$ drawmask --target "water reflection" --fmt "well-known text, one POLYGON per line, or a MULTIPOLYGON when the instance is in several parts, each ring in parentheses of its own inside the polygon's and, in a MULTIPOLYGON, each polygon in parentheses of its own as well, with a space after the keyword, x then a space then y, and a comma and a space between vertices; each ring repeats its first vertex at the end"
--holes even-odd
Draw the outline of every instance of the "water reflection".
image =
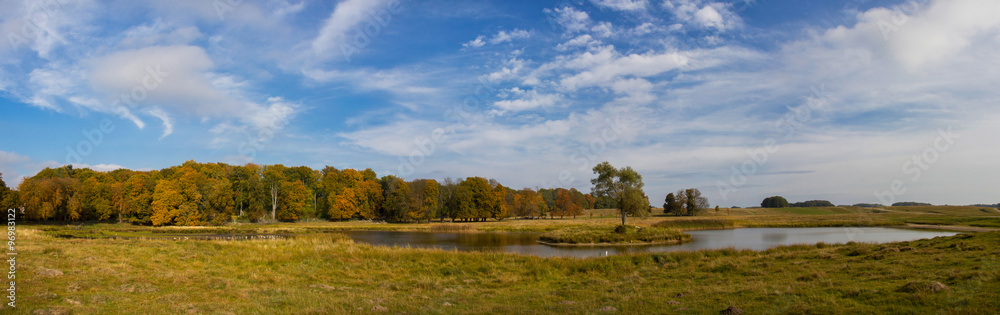
POLYGON ((915 240, 940 236, 952 236, 958 233, 952 232, 913 230, 888 228, 750 228, 746 229, 693 231, 688 232, 694 239, 690 242, 678 245, 636 246, 549 246, 538 244, 537 240, 541 233, 442 233, 375 231, 350 231, 345 233, 355 241, 377 245, 428 248, 464 251, 500 251, 546 257, 595 257, 618 254, 728 248, 762 250, 782 245, 826 243, 867 242, 880 243, 915 240))

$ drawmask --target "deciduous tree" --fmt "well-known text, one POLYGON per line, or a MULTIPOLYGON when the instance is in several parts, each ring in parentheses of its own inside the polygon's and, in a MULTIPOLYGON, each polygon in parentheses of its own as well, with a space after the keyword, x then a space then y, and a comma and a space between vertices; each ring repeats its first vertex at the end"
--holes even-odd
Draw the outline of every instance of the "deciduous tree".
POLYGON ((626 224, 627 216, 630 215, 644 217, 649 215, 649 203, 642 189, 644 185, 641 175, 630 167, 625 167, 620 169, 616 169, 608 162, 604 162, 592 168, 594 172, 598 177, 591 180, 592 184, 594 185, 592 194, 596 196, 607 196, 613 199, 617 204, 622 220, 622 225, 626 224))

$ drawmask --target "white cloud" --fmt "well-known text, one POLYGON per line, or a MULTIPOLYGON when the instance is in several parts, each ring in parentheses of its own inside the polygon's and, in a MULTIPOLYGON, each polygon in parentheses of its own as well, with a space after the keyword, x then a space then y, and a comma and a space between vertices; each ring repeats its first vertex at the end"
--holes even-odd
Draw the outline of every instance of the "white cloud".
POLYGON ((606 38, 614 36, 615 34, 614 26, 609 22, 601 22, 591 28, 591 30, 595 35, 606 38))
POLYGON ((645 10, 647 6, 648 2, 647 0, 590 0, 595 4, 599 6, 621 11, 636 11, 645 10))
POLYGON ((2 174, 4 182, 10 187, 15 187, 20 183, 22 175, 21 171, 24 165, 32 161, 29 157, 20 155, 14 152, 10 152, 0 151, 0 174, 2 174))
POLYGON ((484 37, 485 36, 481 35, 476 37, 477 38, 473 40, 463 44, 462 46, 466 48, 479 48, 485 45, 487 43, 484 41, 484 37))
POLYGON ((638 26, 637 26, 631 30, 632 35, 637 36, 641 36, 654 32, 658 27, 652 23, 648 22, 646 22, 642 24, 638 26))
POLYGON ((688 64, 688 57, 675 52, 620 55, 610 46, 600 49, 597 53, 587 52, 567 62, 566 67, 580 69, 579 73, 563 78, 560 83, 561 88, 571 91, 581 88, 593 86, 607 87, 614 83, 617 78, 629 76, 634 77, 648 77, 658 75, 668 71, 675 70, 688 64))
POLYGON ((554 106, 561 102, 562 97, 555 94, 541 94, 534 90, 521 90, 517 86, 507 91, 512 98, 495 102, 494 105, 503 112, 514 112, 537 109, 537 108, 554 106))
POLYGON ((369 14, 382 8, 391 1, 389 0, 347 0, 338 3, 331 15, 325 22, 318 35, 311 43, 311 48, 314 56, 328 60, 334 56, 340 56, 348 43, 348 36, 350 31, 371 18, 369 14))
POLYGON ((243 91, 247 88, 246 83, 230 75, 222 75, 211 72, 215 67, 213 62, 202 48, 193 46, 155 46, 134 50, 121 51, 92 61, 91 82, 93 89, 114 100, 105 106, 104 111, 118 114, 133 121, 139 121, 131 112, 144 108, 150 108, 143 112, 163 121, 164 129, 163 138, 173 133, 173 121, 170 115, 175 114, 198 118, 235 119, 259 129, 281 127, 293 114, 296 106, 283 102, 271 102, 267 105, 260 105, 246 98, 243 91), (121 95, 129 96, 122 100, 121 95))
POLYGON ((499 82, 517 77, 521 72, 522 69, 524 69, 526 62, 522 59, 520 59, 514 56, 504 62, 504 66, 499 70, 491 73, 487 75, 487 79, 491 82, 499 82))
POLYGON ((572 7, 567 6, 562 8, 548 9, 545 10, 546 12, 554 15, 555 21, 571 32, 579 32, 587 29, 591 22, 589 15, 585 12, 577 10, 572 7))
POLYGON ((586 34, 582 34, 564 43, 560 44, 556 46, 556 50, 563 51, 574 48, 579 47, 587 47, 593 45, 600 44, 600 42, 596 40, 591 36, 586 34))
POLYGON ((531 33, 525 30, 516 29, 509 31, 502 30, 487 40, 487 35, 479 35, 474 40, 461 44, 465 48, 479 48, 484 46, 488 43, 494 45, 513 41, 515 40, 526 39, 530 37, 531 33))
MULTIPOLYGON (((15 188, 22 182, 24 177, 30 177, 45 168, 57 168, 67 165, 52 160, 46 161, 37 161, 27 156, 21 155, 15 152, 10 152, 0 151, 0 173, 2 173, 4 182, 10 187, 15 188)), ((73 163, 74 168, 80 169, 87 168, 97 171, 106 172, 124 168, 123 166, 115 164, 97 164, 93 165, 81 163, 73 163)))
MULTIPOLYGON (((935 64, 956 55, 977 41, 981 41, 983 35, 997 35, 1000 21, 993 12, 1000 12, 1000 2, 985 0, 957 0, 955 1, 937 1, 922 10, 908 13, 902 10, 874 9, 859 15, 859 24, 853 28, 854 33, 861 32, 868 32, 873 35, 878 35, 889 42, 888 48, 900 63, 911 69, 915 69, 928 64, 935 64)), ((838 36, 851 36, 851 30, 839 28, 826 34, 833 39, 838 36)), ((855 34, 855 40, 860 39, 861 34, 855 34)))
POLYGON ((158 108, 154 108, 147 110, 147 113, 155 117, 159 118, 162 122, 164 129, 162 136, 160 138, 161 140, 166 137, 173 133, 173 124, 168 114, 162 110, 158 108))
POLYGON ((725 26, 723 19, 720 13, 714 8, 710 6, 706 6, 694 13, 694 19, 697 23, 706 28, 711 27, 716 29, 723 30, 725 26))
POLYGON ((119 46, 123 48, 139 48, 157 45, 163 45, 167 46, 178 45, 186 45, 204 36, 197 27, 191 26, 175 28, 167 23, 158 20, 151 25, 147 24, 133 27, 123 32, 123 39, 119 42, 119 46))
POLYGON ((89 28, 88 24, 93 19, 94 13, 100 11, 98 4, 90 0, 79 1, 53 1, 49 2, 27 1, 5 1, 0 8, 0 28, 3 32, 3 43, 0 47, 14 50, 29 47, 44 59, 52 58, 52 52, 59 48, 72 43, 70 38, 89 28))
POLYGON ((282 2, 278 4, 277 10, 274 10, 274 15, 279 16, 293 15, 301 11, 305 8, 305 0, 297 3, 282 2))
POLYGON ((525 39, 530 37, 530 33, 528 31, 517 29, 510 32, 501 31, 496 34, 490 41, 491 44, 497 44, 519 39, 525 39))
POLYGON ((695 26, 702 29, 713 29, 723 32, 742 27, 743 23, 742 18, 732 11, 732 5, 725 3, 706 0, 667 0, 663 2, 663 7, 671 11, 678 20, 695 26))

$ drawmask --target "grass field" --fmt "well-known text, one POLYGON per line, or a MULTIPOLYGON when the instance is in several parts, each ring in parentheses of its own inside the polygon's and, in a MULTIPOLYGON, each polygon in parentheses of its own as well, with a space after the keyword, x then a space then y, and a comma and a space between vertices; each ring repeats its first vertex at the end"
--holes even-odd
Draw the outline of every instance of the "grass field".
POLYGON ((461 253, 417 249, 383 248, 359 244, 328 234, 285 240, 239 241, 192 241, 97 239, 59 239, 31 229, 21 229, 23 262, 19 270, 19 309, 25 313, 147 313, 279 314, 284 313, 365 313, 376 311, 419 313, 587 313, 613 309, 628 313, 659 313, 687 310, 698 313, 714 313, 732 304, 750 313, 784 312, 803 313, 926 313, 933 310, 963 313, 993 313, 1000 307, 999 232, 881 245, 860 244, 781 247, 763 252, 723 250, 581 259, 556 258, 550 259, 495 253, 461 253), (932 293, 933 281, 949 288, 932 293))
MULTIPOLYGON (((357 244, 334 232, 345 230, 399 230, 473 233, 480 231, 552 231, 573 227, 613 227, 620 218, 596 214, 561 220, 510 220, 472 224, 433 223, 413 224, 389 224, 373 222, 306 222, 283 224, 153 228, 111 224, 18 226, 18 313, 35 314, 140 313, 278 314, 293 313, 596 313, 606 311, 626 313, 716 313, 732 304, 749 313, 996 313, 1000 304, 1000 232, 962 234, 954 237, 889 244, 848 244, 781 247, 761 252, 726 249, 707 251, 630 255, 586 259, 537 257, 498 253, 466 253, 435 250, 379 247, 357 244), (169 239, 121 238, 185 233, 194 234, 259 233, 300 235, 289 239, 238 241, 180 241, 169 239)), ((927 220, 953 225, 990 224, 1000 218, 1000 213, 987 213, 973 207, 893 207, 882 209, 831 208, 710 210, 697 217, 656 216, 629 220, 630 225, 691 229, 767 226, 844 226, 899 225, 927 220)))

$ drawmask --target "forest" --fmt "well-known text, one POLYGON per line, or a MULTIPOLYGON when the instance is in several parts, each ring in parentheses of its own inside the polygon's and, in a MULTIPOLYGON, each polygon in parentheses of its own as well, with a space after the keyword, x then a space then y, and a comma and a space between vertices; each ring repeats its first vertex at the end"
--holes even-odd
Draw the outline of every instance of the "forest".
POLYGON ((75 169, 70 165, 58 168, 47 168, 20 183, 14 191, 0 180, 0 203, 4 208, 19 209, 23 218, 34 221, 103 221, 157 226, 174 225, 220 225, 228 222, 295 221, 305 219, 350 220, 355 219, 380 220, 391 222, 425 222, 435 220, 474 222, 512 218, 576 217, 586 209, 615 207, 615 202, 608 197, 596 198, 573 189, 511 189, 494 180, 480 177, 469 177, 461 180, 445 179, 441 182, 431 179, 405 180, 392 175, 379 176, 372 170, 338 169, 328 166, 318 171, 305 166, 289 167, 281 165, 233 164, 188 162, 161 170, 137 171, 122 169, 102 173, 87 168, 75 169))

